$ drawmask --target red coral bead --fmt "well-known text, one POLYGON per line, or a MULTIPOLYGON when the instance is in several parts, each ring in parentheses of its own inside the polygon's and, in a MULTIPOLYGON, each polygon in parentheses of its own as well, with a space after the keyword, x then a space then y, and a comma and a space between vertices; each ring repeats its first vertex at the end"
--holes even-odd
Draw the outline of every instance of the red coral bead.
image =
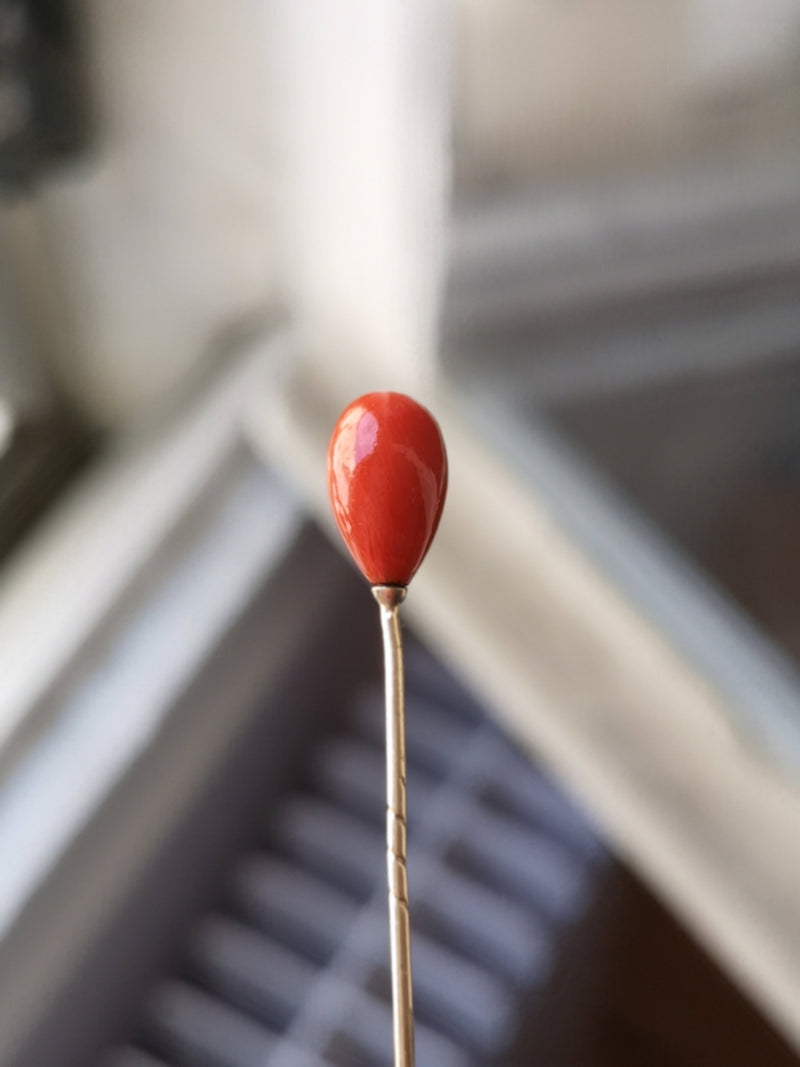
POLYGON ((376 391, 354 401, 340 414, 329 443, 327 468, 329 496, 337 525, 357 565, 372 585, 407 585, 421 564, 438 527, 447 487, 447 456, 438 424, 427 410, 405 394, 376 391))

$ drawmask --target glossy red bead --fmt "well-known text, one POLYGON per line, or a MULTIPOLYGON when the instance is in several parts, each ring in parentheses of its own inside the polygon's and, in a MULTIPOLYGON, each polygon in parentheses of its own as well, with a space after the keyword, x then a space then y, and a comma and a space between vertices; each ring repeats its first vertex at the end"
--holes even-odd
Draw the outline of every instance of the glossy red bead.
POLYGON ((350 404, 338 419, 329 443, 327 468, 329 496, 337 525, 357 565, 372 585, 407 585, 421 564, 438 527, 447 487, 447 457, 438 423, 425 408, 406 395, 392 392, 369 393, 350 404))

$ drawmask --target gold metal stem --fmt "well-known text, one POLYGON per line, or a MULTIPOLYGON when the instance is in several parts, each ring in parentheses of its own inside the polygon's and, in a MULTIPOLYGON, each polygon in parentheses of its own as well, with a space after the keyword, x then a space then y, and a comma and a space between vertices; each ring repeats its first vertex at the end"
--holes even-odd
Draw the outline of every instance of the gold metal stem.
POLYGON ((406 588, 397 586, 375 586, 372 591, 380 607, 385 670, 387 790, 387 863, 393 1015, 393 1030, 395 1067, 414 1067, 414 1043, 410 929, 406 860, 406 775, 404 681, 402 646, 398 609, 406 594, 406 588))

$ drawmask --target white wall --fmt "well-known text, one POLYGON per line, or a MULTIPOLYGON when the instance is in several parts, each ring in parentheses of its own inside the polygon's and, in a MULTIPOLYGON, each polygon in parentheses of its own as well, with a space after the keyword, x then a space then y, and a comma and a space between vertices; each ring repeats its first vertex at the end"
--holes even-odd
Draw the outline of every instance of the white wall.
POLYGON ((204 356, 221 327, 271 303, 276 290, 273 248, 274 218, 269 194, 273 162, 267 119, 266 14, 262 0, 85 0, 80 7, 88 28, 93 103, 99 116, 96 154, 76 170, 48 182, 42 194, 41 227, 63 295, 63 312, 72 337, 65 374, 71 391, 96 418, 112 422, 131 417, 172 388, 204 356))
MULTIPOLYGON (((790 75, 797 50, 800 0, 187 0, 79 0, 87 29, 98 130, 96 154, 79 167, 46 183, 26 231, 45 270, 39 301, 62 376, 85 410, 102 422, 122 422, 147 409, 212 352, 221 330, 284 301, 312 340, 343 360, 359 354, 373 362, 379 382, 403 387, 430 374, 435 364, 436 326, 450 190, 451 85, 455 85, 456 193, 482 190, 488 177, 502 184, 525 183, 552 172, 590 174, 594 165, 623 168, 645 158, 668 163, 678 154, 741 139, 741 127, 698 120, 708 94, 747 84, 757 95, 790 75)), ((746 110, 756 154, 773 131, 777 143, 799 129, 796 113, 767 105, 746 110)))

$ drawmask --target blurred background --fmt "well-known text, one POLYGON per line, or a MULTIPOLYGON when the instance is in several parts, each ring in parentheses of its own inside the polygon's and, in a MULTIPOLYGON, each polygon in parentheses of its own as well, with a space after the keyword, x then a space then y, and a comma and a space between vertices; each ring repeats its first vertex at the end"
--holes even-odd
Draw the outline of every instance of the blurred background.
POLYGON ((228 1067, 391 1064, 383 886, 379 653, 374 604, 328 534, 323 481, 325 443, 339 408, 361 391, 397 387, 423 398, 441 419, 450 450, 452 499, 439 540, 409 599, 409 790, 419 1063, 540 1067, 766 1065, 797 1063, 800 1046, 800 303, 800 2, 792 0, 297 0, 0 0, 0 983, 1 1067, 228 1067))

